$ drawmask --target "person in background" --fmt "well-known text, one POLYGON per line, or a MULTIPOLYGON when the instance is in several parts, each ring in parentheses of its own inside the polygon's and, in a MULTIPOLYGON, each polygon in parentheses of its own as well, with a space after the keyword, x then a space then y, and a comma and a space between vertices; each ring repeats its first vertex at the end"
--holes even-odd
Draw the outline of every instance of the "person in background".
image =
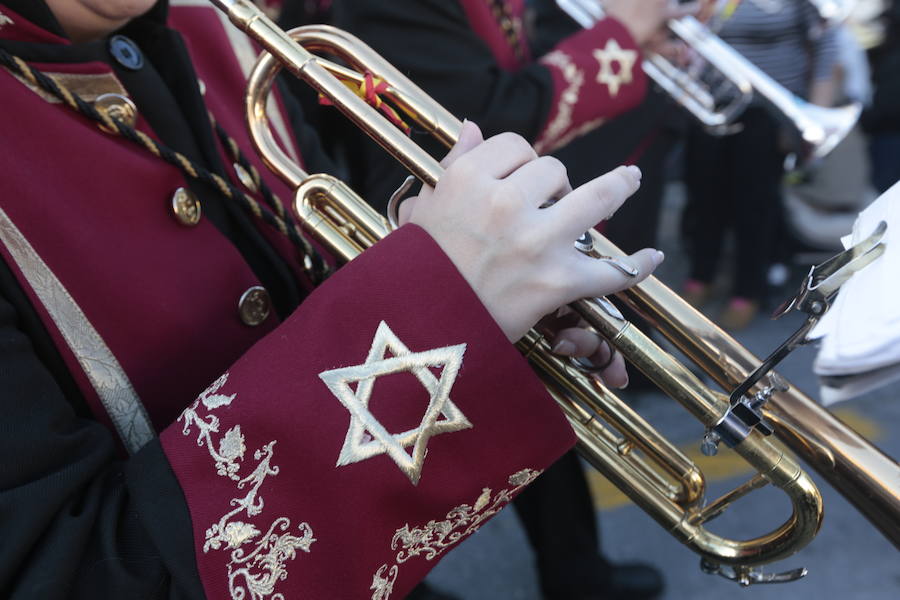
POLYGON ((893 1, 889 2, 883 17, 885 28, 885 34, 882 43, 869 52, 873 74, 874 93, 871 106, 863 113, 862 124, 870 139, 870 151, 873 183, 879 193, 883 193, 900 179, 900 92, 900 3, 893 1))
MULTIPOLYGON (((782 189, 789 243, 788 251, 784 253, 786 259, 801 252, 820 252, 829 255, 842 250, 841 238, 849 233, 857 216, 876 196, 872 183, 871 161, 867 148, 867 139, 861 124, 857 124, 829 154, 795 176, 787 177, 782 189)), ((867 56, 848 24, 835 24, 839 57, 836 62, 839 82, 837 104, 857 103, 865 107, 871 104, 872 94, 871 75, 867 56)), ((777 261, 769 270, 769 284, 773 286, 784 285, 790 270, 785 262, 777 261), (784 274, 780 281, 775 275, 784 274)))
MULTIPOLYGON (((767 290, 767 272, 781 237, 784 224, 780 193, 786 151, 780 123, 759 100, 755 100, 740 119, 741 131, 719 138, 697 126, 691 128, 686 145, 685 168, 688 202, 683 217, 683 229, 690 262, 690 274, 683 288, 683 296, 693 305, 702 306, 709 300, 713 283, 721 266, 726 234, 734 233, 734 262, 728 270, 731 282, 724 311, 717 320, 726 329, 737 330, 746 327, 756 315, 767 290)), ((831 106, 835 98, 835 66, 837 47, 835 31, 822 29, 816 9, 807 0, 728 0, 724 9, 724 22, 719 31, 720 37, 792 93, 822 106, 831 106)))

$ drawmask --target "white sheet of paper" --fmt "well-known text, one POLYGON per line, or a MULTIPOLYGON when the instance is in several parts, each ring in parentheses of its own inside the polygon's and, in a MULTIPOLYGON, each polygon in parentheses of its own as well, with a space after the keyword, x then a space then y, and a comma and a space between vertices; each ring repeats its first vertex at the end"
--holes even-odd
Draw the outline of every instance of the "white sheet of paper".
POLYGON ((848 375, 864 373, 900 363, 900 182, 886 192, 861 213, 854 226, 852 234, 843 240, 846 247, 857 243, 869 236, 880 221, 885 220, 888 225, 883 241, 886 245, 885 254, 851 277, 842 287, 833 305, 814 330, 811 337, 822 338, 822 344, 814 366, 815 373, 822 375, 848 375))

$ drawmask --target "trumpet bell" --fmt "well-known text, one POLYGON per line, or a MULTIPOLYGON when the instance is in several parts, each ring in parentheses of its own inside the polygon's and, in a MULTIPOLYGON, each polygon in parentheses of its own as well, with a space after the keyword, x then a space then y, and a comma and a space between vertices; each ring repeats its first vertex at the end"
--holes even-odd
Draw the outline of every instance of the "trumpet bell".
POLYGON ((855 126, 859 119, 862 111, 862 104, 857 102, 840 107, 832 108, 819 106, 794 97, 797 117, 793 121, 802 139, 801 156, 806 156, 812 159, 821 159, 828 155, 837 145, 841 143, 855 126))
POLYGON ((722 72, 739 73, 742 80, 748 81, 754 93, 754 97, 760 101, 780 120, 788 124, 801 139, 799 157, 803 163, 826 156, 842 141, 858 121, 862 108, 858 102, 844 107, 832 108, 819 107, 798 97, 722 40, 696 19, 690 16, 670 22, 670 28, 686 43, 697 50, 712 65, 722 72))

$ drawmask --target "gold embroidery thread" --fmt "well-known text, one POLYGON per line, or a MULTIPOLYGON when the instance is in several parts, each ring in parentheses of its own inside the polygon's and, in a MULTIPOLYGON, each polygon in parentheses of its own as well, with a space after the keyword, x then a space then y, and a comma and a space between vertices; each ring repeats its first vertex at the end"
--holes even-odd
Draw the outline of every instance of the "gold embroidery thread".
POLYGON ((382 565, 373 577, 373 582, 370 588, 374 592, 371 600, 387 600, 393 591, 393 586, 396 580, 399 570, 397 565, 392 565, 389 570, 387 565, 382 565))
POLYGON ((566 134, 559 138, 554 145, 554 149, 565 146, 573 140, 602 125, 606 122, 606 119, 601 117, 584 123, 569 130, 566 134))
POLYGON ((337 466, 343 466, 387 454, 415 486, 419 482, 430 438, 436 435, 468 429, 473 426, 450 398, 450 392, 461 367, 466 345, 462 344, 413 353, 399 339, 385 322, 381 321, 376 331, 368 356, 363 364, 325 371, 318 375, 350 414, 351 418, 345 440, 337 461, 337 466), (429 394, 429 402, 418 427, 401 433, 390 434, 368 408, 376 378, 403 372, 412 373, 429 394), (442 368, 440 378, 436 377, 430 368, 442 368), (413 446, 412 454, 407 454, 405 448, 413 446), (355 383, 357 387, 355 392, 351 386, 355 383))
POLYGON ((593 55, 600 65, 596 79, 597 83, 607 86, 610 96, 615 98, 623 85, 630 84, 633 80, 633 70, 639 56, 635 50, 623 50, 616 39, 610 38, 603 49, 594 50, 593 55), (614 63, 618 65, 617 72, 613 67, 614 63))
POLYGON ((556 113, 553 119, 547 126, 535 145, 535 150, 540 154, 550 152, 562 145, 558 141, 572 125, 574 108, 580 97, 580 92, 585 80, 583 72, 578 68, 569 55, 561 51, 557 50, 550 53, 541 59, 541 63, 559 70, 566 83, 566 87, 561 93, 557 102, 556 113))
POLYGON ((284 594, 274 592, 277 583, 288 577, 286 562, 295 558, 298 550, 308 553, 315 540, 310 524, 303 522, 291 531, 291 520, 283 516, 276 518, 263 535, 252 519, 261 514, 265 503, 259 491, 265 479, 279 475, 279 467, 271 464, 276 441, 272 440, 254 452, 255 465, 249 475, 241 477, 240 472, 246 449, 246 441, 239 424, 229 429, 216 441, 212 436, 220 432, 220 420, 208 412, 231 404, 238 394, 227 395, 219 393, 228 381, 229 374, 225 373, 200 395, 193 405, 183 411, 178 420, 185 422, 182 431, 185 436, 190 435, 193 427, 197 427, 197 446, 206 447, 214 462, 217 475, 236 481, 237 490, 246 490, 245 494, 231 499, 229 504, 234 507, 206 530, 203 552, 207 554, 211 550, 229 550, 228 577, 231 600, 284 600, 284 594), (202 416, 198 411, 201 404, 207 409, 207 416, 202 416), (233 519, 245 512, 245 520, 233 519))
POLYGON ((399 565, 414 557, 422 556, 427 560, 433 560, 464 538, 476 532, 485 521, 499 512, 518 492, 531 483, 540 475, 542 471, 531 469, 524 469, 510 476, 507 481, 512 487, 501 490, 495 494, 488 488, 484 488, 473 504, 461 504, 447 513, 445 519, 438 521, 432 520, 423 526, 411 527, 408 524, 397 530, 391 541, 391 549, 397 551, 394 565, 381 565, 373 577, 372 600, 388 600, 398 573, 399 565))

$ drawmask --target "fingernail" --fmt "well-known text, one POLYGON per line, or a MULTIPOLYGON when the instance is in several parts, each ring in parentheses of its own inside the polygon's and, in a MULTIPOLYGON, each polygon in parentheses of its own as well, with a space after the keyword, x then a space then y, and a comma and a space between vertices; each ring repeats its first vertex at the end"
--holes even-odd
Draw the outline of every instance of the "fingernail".
POLYGON ((627 388, 629 384, 630 381, 627 374, 626 373, 626 378, 625 383, 620 386, 619 386, 616 388, 622 390, 627 388))
POLYGON ((639 183, 642 179, 642 172, 640 168, 635 165, 631 165, 627 167, 627 168, 636 179, 639 183))
POLYGON ((665 254, 661 251, 657 250, 654 256, 654 264, 657 266, 661 264, 665 259, 665 254))
POLYGON ((576 349, 575 344, 567 340, 562 340, 555 345, 552 349, 552 353, 568 356, 572 355, 576 349))

